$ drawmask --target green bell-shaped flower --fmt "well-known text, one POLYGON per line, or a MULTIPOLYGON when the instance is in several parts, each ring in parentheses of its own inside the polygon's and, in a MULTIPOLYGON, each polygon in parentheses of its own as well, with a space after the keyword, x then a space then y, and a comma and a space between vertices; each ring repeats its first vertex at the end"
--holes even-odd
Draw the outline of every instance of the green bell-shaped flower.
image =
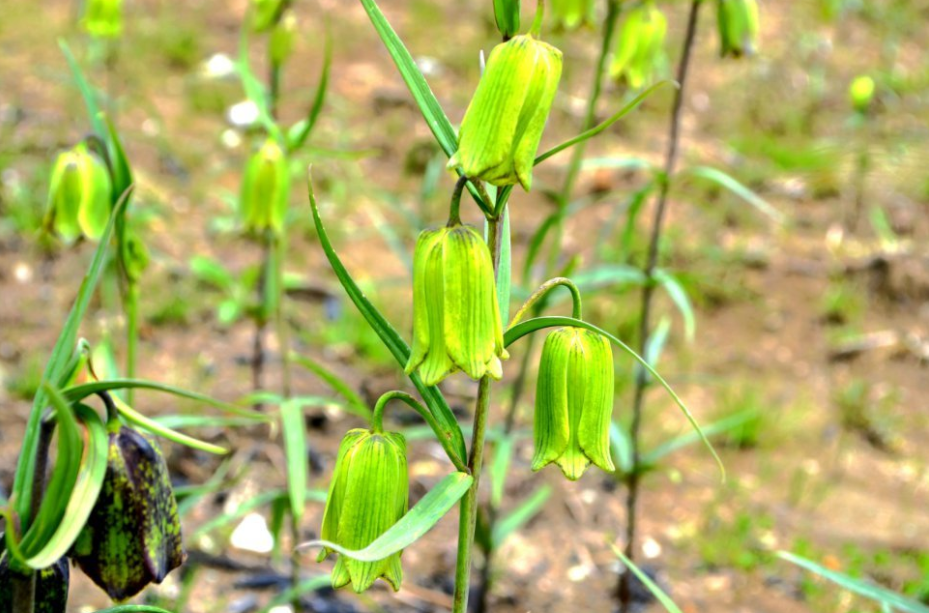
MULTIPOLYGON (((408 480, 405 438, 399 433, 354 429, 348 432, 341 442, 325 507, 320 538, 355 551, 366 547, 403 517, 408 508, 408 480)), ((354 560, 340 554, 331 574, 333 588, 339 588, 349 584, 356 593, 366 591, 379 577, 388 582, 395 591, 399 590, 402 579, 401 552, 397 552, 384 559, 372 563, 354 560)), ((333 550, 323 548, 318 557, 318 561, 324 560, 333 550)))
POLYGON ((875 82, 872 77, 865 75, 856 77, 850 84, 848 95, 852 106, 855 111, 860 114, 866 114, 869 110, 873 101, 876 87, 875 82))
POLYGON ((534 429, 535 451, 531 468, 536 471, 555 461, 569 480, 578 480, 591 462, 609 473, 615 470, 610 454, 609 439, 614 387, 612 351, 608 340, 599 334, 580 328, 561 328, 549 334, 543 348, 538 377, 534 429))
POLYGON ((82 235, 92 240, 98 240, 106 227, 111 210, 111 179, 104 163, 82 143, 57 156, 52 170, 48 198, 46 225, 66 242, 71 243, 82 235))
POLYGON ((459 148, 449 161, 448 169, 460 168, 464 175, 499 186, 519 184, 528 192, 531 187, 533 166, 540 140, 556 93, 562 70, 562 52, 530 35, 520 35, 495 47, 488 58, 483 75, 462 121, 459 133, 459 148))
POLYGON ((757 0, 718 0, 717 15, 722 57, 730 56, 737 57, 753 55, 757 49, 757 44, 759 29, 759 14, 757 0))
POLYGON ((116 38, 122 34, 122 10, 123 0, 87 0, 82 23, 83 27, 90 35, 100 38, 116 38))
POLYGON ((618 82, 625 82, 631 89, 639 89, 654 78, 655 74, 661 69, 665 61, 664 44, 667 31, 667 20, 664 14, 655 6, 654 2, 645 2, 629 11, 620 27, 610 67, 610 76, 618 82))
POLYGON ((415 247, 413 269, 413 309, 414 323, 412 352, 405 369, 408 375, 417 369, 426 385, 435 385, 451 373, 461 370, 474 380, 487 375, 498 380, 503 376, 501 360, 509 357, 503 346, 503 334, 495 286, 493 265, 490 253, 480 234, 471 227, 457 225, 421 232, 415 247))
MULTIPOLYGON (((37 572, 35 590, 34 613, 65 613, 67 609, 67 602, 69 587, 70 571, 67 559, 63 557, 54 564, 37 572)), ((17 572, 11 569, 7 553, 3 552, 0 556, 0 613, 9 613, 13 612, 12 573, 17 572)), ((0 541, 3 541, 3 533, 0 533, 0 541)))
POLYGON ((259 150, 251 156, 247 164, 240 195, 240 220, 244 228, 250 232, 259 233, 269 228, 279 234, 284 228, 290 190, 290 181, 287 155, 275 139, 269 137, 259 150))
POLYGON ((122 601, 136 594, 151 582, 161 583, 170 571, 180 566, 184 559, 178 510, 164 458, 156 442, 148 436, 128 427, 121 427, 109 435, 108 465, 101 492, 88 520, 72 549, 71 558, 84 572, 115 601, 122 601))
POLYGON ((593 24, 596 20, 596 6, 594 0, 551 0, 551 13, 555 26, 567 30, 572 30, 586 24, 593 24))

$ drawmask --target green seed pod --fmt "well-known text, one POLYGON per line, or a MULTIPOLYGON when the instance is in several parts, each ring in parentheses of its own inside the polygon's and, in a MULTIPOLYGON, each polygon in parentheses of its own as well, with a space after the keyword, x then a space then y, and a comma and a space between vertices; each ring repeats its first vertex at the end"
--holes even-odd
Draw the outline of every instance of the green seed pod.
POLYGON ((407 375, 417 370, 426 385, 435 385, 451 373, 461 370, 474 380, 487 375, 498 380, 503 376, 501 360, 509 357, 503 346, 502 326, 498 306, 491 254, 479 233, 467 226, 457 225, 422 232, 418 238, 414 254, 413 316, 414 324, 412 353, 406 367, 407 375))
POLYGON ((614 387, 612 352, 608 339, 587 329, 573 328, 561 328, 549 334, 543 348, 538 377, 534 428, 535 452, 532 463, 534 472, 555 461, 569 480, 578 480, 591 462, 609 473, 615 470, 610 454, 609 437, 614 387))
MULTIPOLYGON (((50 567, 37 571, 35 593, 36 597, 34 609, 34 613, 66 613, 70 573, 67 559, 63 557, 50 567)), ((13 611, 11 576, 14 571, 10 567, 5 551, 0 557, 0 613, 9 613, 13 611)), ((4 535, 0 533, 0 541, 4 535)))
POLYGON ((493 0, 494 14, 497 27, 499 32, 505 39, 509 39, 518 34, 520 26, 520 16, 521 0, 493 0))
POLYGON ((60 237, 68 244, 83 235, 92 240, 98 240, 105 229, 111 210, 110 194, 111 190, 111 182, 109 174, 103 162, 87 148, 83 143, 58 155, 52 170, 48 198, 47 222, 60 237))
POLYGON ((176 502, 163 456, 156 442, 148 436, 128 427, 120 427, 118 431, 110 433, 107 471, 99 497, 86 524, 72 549, 71 557, 84 572, 115 601, 122 601, 136 594, 151 582, 161 583, 170 571, 180 566, 185 556, 182 546, 181 529, 176 502))
POLYGON ((122 32, 122 10, 123 0, 87 0, 82 24, 84 28, 90 35, 100 38, 115 38, 120 36, 122 32))
POLYGON ((246 230, 252 232, 261 232, 269 228, 279 233, 283 231, 289 196, 289 169, 286 154, 274 139, 268 138, 260 149, 252 155, 248 161, 242 185, 240 200, 240 221, 246 230))
MULTIPOLYGON (((369 431, 365 429, 353 429, 348 432, 341 442, 325 507, 321 532, 321 538, 355 550, 366 547, 404 516, 408 508, 408 482, 405 438, 399 433, 369 431)), ((401 552, 397 552, 382 560, 371 562, 356 561, 340 554, 332 572, 332 586, 337 589, 351 583, 354 592, 360 593, 366 590, 380 577, 388 582, 395 591, 399 590, 402 579, 401 552)), ((318 561, 324 560, 333 550, 323 548, 318 557, 318 561)))
POLYGON ((251 0, 251 16, 250 20, 252 31, 257 32, 265 32, 275 25, 279 18, 285 7, 285 0, 251 0))
POLYGON ((718 25, 721 47, 720 57, 730 56, 734 57, 749 56, 756 52, 759 29, 759 21, 758 6, 756 0, 718 0, 718 25))
POLYGON ((610 67, 610 76, 618 82, 623 82, 633 89, 639 89, 654 78, 665 62, 664 47, 667 30, 667 18, 651 1, 630 9, 620 28, 610 67))
POLYGON ((272 63, 279 66, 284 64, 292 55, 295 45, 297 33, 297 20, 294 12, 290 10, 286 10, 279 21, 275 24, 271 32, 269 42, 269 53, 272 63))
POLYGON ((596 8, 594 0, 552 0, 551 5, 551 15, 554 22, 555 26, 567 30, 572 30, 586 24, 593 24, 596 20, 596 8))
POLYGON ((875 82, 870 76, 864 75, 855 78, 851 83, 849 87, 849 99, 854 110, 862 115, 867 113, 872 103, 875 91, 875 82))
POLYGON ((483 180, 498 186, 520 184, 528 192, 531 187, 533 166, 540 140, 556 93, 562 70, 562 52, 552 46, 537 40, 530 35, 520 35, 495 47, 490 54, 485 70, 466 112, 459 131, 459 148, 447 164, 449 169, 460 167, 465 176, 483 180))

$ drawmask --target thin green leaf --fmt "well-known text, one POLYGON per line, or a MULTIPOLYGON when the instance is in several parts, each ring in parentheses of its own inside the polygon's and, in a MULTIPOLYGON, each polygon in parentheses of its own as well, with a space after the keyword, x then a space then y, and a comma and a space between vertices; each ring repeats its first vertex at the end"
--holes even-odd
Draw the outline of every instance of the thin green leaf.
POLYGON ((519 505, 510 513, 495 524, 493 531, 494 546, 498 548, 505 542, 508 537, 518 530, 539 513, 553 491, 549 485, 543 485, 519 505))
MULTIPOLYGON (((695 432, 691 431, 675 437, 642 454, 641 463, 648 466, 654 466, 662 459, 673 452, 700 441, 699 437, 695 432)), ((728 432, 743 425, 755 417, 758 412, 754 409, 748 409, 702 426, 703 432, 707 437, 711 437, 728 432)))
POLYGON ((200 393, 157 382, 139 379, 129 379, 121 378, 102 381, 96 381, 71 387, 64 391, 65 396, 72 402, 77 402, 88 396, 104 391, 123 389, 146 389, 165 393, 213 406, 228 413, 258 421, 268 421, 272 419, 266 415, 213 398, 200 393))
POLYGON ((692 342, 695 334, 695 315, 689 297, 681 284, 672 274, 665 270, 661 269, 657 269, 654 273, 655 278, 665 290, 680 312, 684 321, 685 329, 685 334, 688 341, 692 342))
POLYGON ((628 104, 619 111, 603 122, 573 138, 537 156, 533 164, 538 165, 546 160, 562 151, 596 136, 600 134, 633 110, 653 92, 663 86, 669 84, 673 84, 677 88, 677 82, 670 80, 662 80, 649 87, 638 95, 628 104))
POLYGON ((546 237, 549 231, 553 228, 560 218, 560 211, 555 211, 545 218, 531 238, 527 247, 527 251, 522 273, 523 284, 532 286, 531 275, 532 269, 544 243, 546 237))
MULTIPOLYGON (((308 192, 312 212, 320 243, 333 270, 349 297, 401 366, 405 366, 410 356, 410 348, 391 325, 365 296, 350 275, 333 248, 322 222, 312 187, 312 179, 308 174, 308 192)), ((409 378, 417 389, 443 431, 443 435, 457 454, 459 461, 467 456, 463 435, 456 419, 442 394, 436 386, 425 386, 417 374, 413 373, 409 378)))
POLYGON ((654 581, 629 559, 624 554, 619 548, 611 544, 613 550, 623 563, 645 586, 656 598, 668 613, 682 613, 680 609, 670 598, 654 581))
POLYGON ((173 613, 158 607, 147 605, 134 605, 128 604, 126 605, 119 605, 109 608, 97 611, 96 613, 173 613))
MULTIPOLYGON (((582 271, 570 277, 580 291, 590 291, 606 287, 613 287, 627 285, 640 286, 645 283, 646 278, 640 269, 633 266, 622 264, 606 264, 582 271)), ((567 298, 563 294, 560 298, 554 299, 552 303, 567 298)))
POLYGON ((108 154, 110 163, 113 173, 113 197, 116 198, 133 184, 133 176, 128 159, 116 129, 109 117, 102 113, 102 122, 106 128, 105 134, 108 154))
POLYGON ((671 326, 670 318, 663 316, 650 335, 644 351, 644 357, 649 364, 656 368, 668 339, 671 326))
POLYGON ((728 190, 776 222, 783 223, 785 216, 753 191, 723 171, 708 166, 697 166, 686 169, 686 171, 697 177, 706 179, 715 183, 728 190))
POLYGON ((503 210, 503 216, 500 231, 500 259, 496 279, 497 295, 501 321, 504 328, 508 327, 512 281, 512 256, 510 219, 509 208, 503 210))
POLYGON ((313 102, 306 117, 292 127, 288 133, 288 151, 294 152, 300 149, 305 143, 315 126, 324 105, 328 88, 332 59, 332 43, 331 36, 328 26, 325 31, 323 66, 313 102))
POLYGON ((289 401, 282 403, 280 409, 282 434, 283 434, 287 476, 287 484, 291 507, 291 512, 297 523, 302 518, 307 485, 307 465, 308 459, 307 441, 302 407, 297 403, 289 401))
POLYGON ((156 435, 191 448, 218 455, 224 455, 229 453, 229 449, 200 440, 167 427, 161 422, 154 420, 135 410, 118 397, 114 395, 112 399, 120 414, 129 422, 156 435))
MULTIPOLYGON (((88 270, 83 279, 74 303, 57 340, 42 377, 42 382, 57 382, 61 380, 69 364, 76 341, 78 329, 100 277, 106 257, 106 252, 112 236, 116 218, 124 206, 131 192, 127 190, 114 208, 107 226, 102 235, 88 270)), ((41 417, 48 400, 44 386, 40 386, 36 394, 23 439, 23 444, 17 469, 12 493, 15 501, 15 510, 24 526, 28 526, 31 519, 32 484, 35 477, 35 457, 41 417)))
POLYGON ((504 343, 507 347, 520 338, 528 334, 544 328, 563 326, 569 326, 585 328, 598 333, 607 338, 622 349, 640 364, 661 384, 681 410, 717 463, 723 482, 725 478, 725 469, 721 460, 710 442, 705 436, 696 420, 678 395, 653 367, 642 357, 622 341, 613 335, 590 323, 568 317, 546 316, 523 321, 507 330, 504 336, 504 343))
POLYGON ((649 181, 647 184, 633 194, 630 200, 626 216, 626 220, 620 240, 620 245, 621 261, 629 261, 629 257, 632 251, 632 242, 636 232, 638 216, 641 212, 648 197, 652 192, 655 185, 654 181, 649 181))
POLYGON ((70 48, 64 39, 58 39, 59 46, 71 70, 74 81, 77 86, 86 106, 90 123, 94 133, 105 142, 107 137, 107 132, 97 100, 97 96, 84 75, 70 48))
POLYGON ((779 551, 775 554, 782 559, 823 577, 852 592, 896 609, 910 613, 929 613, 929 607, 908 598, 896 592, 824 567, 810 560, 786 551, 779 551))
POLYGON ((96 502, 106 473, 108 453, 108 435, 104 424, 96 412, 85 405, 77 404, 74 410, 84 427, 85 437, 83 455, 75 484, 67 503, 67 507, 55 532, 41 549, 26 561, 31 568, 38 570, 48 567, 65 555, 79 535, 91 513, 96 502))
POLYGON ((282 592, 274 598, 257 613, 268 613, 276 607, 289 604, 295 599, 307 593, 329 587, 331 584, 331 574, 324 574, 309 578, 290 588, 282 592))
POLYGON ((151 421, 156 423, 166 428, 175 430, 185 428, 207 428, 240 427, 254 425, 254 420, 250 418, 238 417, 232 417, 202 414, 185 414, 183 415, 162 415, 151 418, 151 421))
POLYGON ((372 410, 356 391, 347 383, 315 360, 306 356, 291 352, 291 360, 309 370, 330 386, 336 392, 344 398, 348 404, 348 409, 353 413, 362 417, 368 418, 372 415, 372 410))
POLYGON ((502 503, 507 477, 514 449, 514 439, 508 436, 504 436, 498 441, 493 450, 493 459, 491 464, 489 473, 491 480, 491 506, 499 508, 502 503))
POLYGON ((618 475, 627 475, 632 472, 634 463, 631 442, 628 434, 621 425, 614 421, 610 426, 610 441, 611 453, 615 463, 618 475))
MULTIPOLYGON (((458 141, 456 132, 412 56, 383 14, 374 0, 360 0, 370 19, 413 97, 436 141, 448 157, 452 156, 458 148, 458 141)), ((484 213, 488 215, 494 215, 493 203, 485 203, 478 193, 476 187, 469 182, 468 187, 470 193, 484 213)))
POLYGON ((473 481, 472 476, 459 472, 455 472, 446 476, 431 490, 405 515, 395 524, 365 548, 360 550, 351 550, 326 540, 315 540, 300 545, 300 547, 326 547, 355 560, 368 562, 381 560, 407 547, 428 532, 469 489, 473 481))
POLYGON ((282 146, 286 144, 280 129, 275 122, 270 111, 268 93, 262 83, 255 75, 251 68, 248 53, 249 25, 243 24, 239 44, 239 54, 235 65, 243 86, 246 96, 257 108, 259 121, 269 135, 279 142, 282 146))
POLYGON ((198 255, 191 258, 188 265, 193 275, 200 281, 221 290, 231 291, 236 284, 236 280, 234 276, 222 263, 215 259, 198 255))

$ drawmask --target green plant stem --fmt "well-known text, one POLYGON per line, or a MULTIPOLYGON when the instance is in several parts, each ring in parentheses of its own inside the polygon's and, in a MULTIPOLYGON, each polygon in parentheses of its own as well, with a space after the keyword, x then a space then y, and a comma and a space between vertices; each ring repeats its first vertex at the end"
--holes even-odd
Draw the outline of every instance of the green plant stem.
MULTIPOLYGON (((139 288, 137 280, 128 277, 124 300, 124 310, 126 317, 126 378, 133 379, 136 373, 138 342, 138 318, 139 288)), ((130 406, 133 404, 134 390, 130 388, 125 391, 126 401, 130 406)))
POLYGON ((513 317, 508 327, 512 327, 521 321, 527 312, 535 306, 540 301, 546 297, 550 291, 559 286, 565 286, 571 293, 573 303, 572 316, 575 319, 581 319, 582 309, 581 295, 577 287, 570 279, 563 277, 556 277, 545 282, 531 295, 513 317))
MULTIPOLYGON (((478 496, 480 479, 483 462, 484 448, 491 393, 491 380, 489 376, 483 376, 479 382, 468 467, 473 479, 472 485, 460 502, 458 546, 455 579, 455 590, 453 604, 453 613, 467 613, 475 529, 478 509, 478 496)), ((500 218, 488 220, 487 243, 492 255, 495 275, 498 271, 500 256, 500 218)))
MULTIPOLYGON (((261 262, 262 272, 259 277, 256 289, 258 296, 258 313, 255 318, 255 329, 253 339, 251 366, 253 391, 258 392, 263 389, 263 379, 265 359, 264 344, 264 332, 267 322, 267 315, 264 308, 266 301, 264 289, 267 282, 267 276, 271 257, 271 239, 265 236, 262 240, 262 253, 261 262)), ((257 401, 253 406, 254 410, 259 411, 263 410, 263 403, 257 401)))
MULTIPOLYGON (((670 185, 676 166, 679 153, 680 128, 686 83, 696 33, 701 0, 692 0, 690 8, 682 52, 677 71, 677 80, 679 87, 675 92, 670 122, 664 171, 659 183, 645 269, 646 281, 642 288, 640 312, 639 343, 639 354, 645 355, 650 333, 652 300, 656 285, 654 275, 658 262, 660 242, 670 185)), ((636 376, 630 436, 632 452, 632 466, 627 479, 625 556, 630 560, 635 560, 635 544, 637 525, 637 508, 640 480, 640 435, 645 393, 649 378, 645 369, 639 368, 636 376)), ((625 572, 620 576, 616 594, 620 607, 620 613, 629 613, 632 608, 632 573, 625 572)))

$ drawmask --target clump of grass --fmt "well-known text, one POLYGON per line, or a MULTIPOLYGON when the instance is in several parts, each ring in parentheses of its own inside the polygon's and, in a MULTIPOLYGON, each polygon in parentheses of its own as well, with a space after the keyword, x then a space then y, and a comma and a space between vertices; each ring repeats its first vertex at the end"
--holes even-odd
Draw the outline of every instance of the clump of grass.
POLYGON ((882 392, 869 382, 862 379, 855 379, 837 389, 833 395, 833 402, 839 411, 840 423, 845 430, 859 435, 874 448, 887 453, 895 453, 900 451, 901 441, 893 426, 890 416, 899 399, 897 389, 892 389, 882 392))

